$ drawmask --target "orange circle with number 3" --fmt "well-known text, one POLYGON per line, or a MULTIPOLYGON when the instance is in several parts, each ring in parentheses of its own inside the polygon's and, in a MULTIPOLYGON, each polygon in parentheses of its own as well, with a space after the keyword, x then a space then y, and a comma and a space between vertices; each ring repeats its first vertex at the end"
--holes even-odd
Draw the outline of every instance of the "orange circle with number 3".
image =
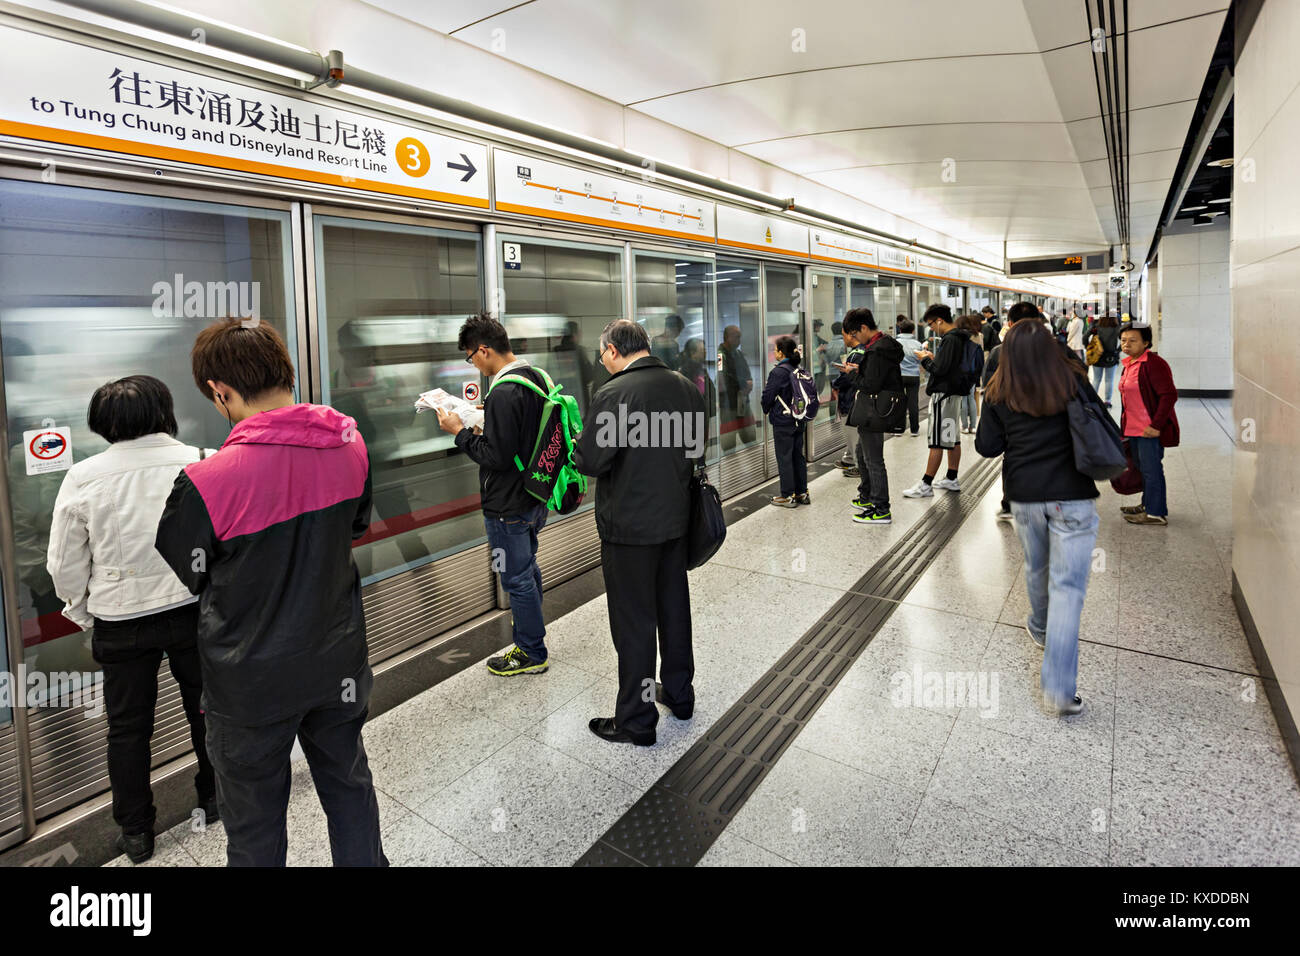
POLYGON ((429 170, 431 163, 430 155, 425 145, 415 138, 408 137, 399 141, 395 148, 395 156, 397 164, 404 172, 413 177, 419 177, 425 175, 429 170))

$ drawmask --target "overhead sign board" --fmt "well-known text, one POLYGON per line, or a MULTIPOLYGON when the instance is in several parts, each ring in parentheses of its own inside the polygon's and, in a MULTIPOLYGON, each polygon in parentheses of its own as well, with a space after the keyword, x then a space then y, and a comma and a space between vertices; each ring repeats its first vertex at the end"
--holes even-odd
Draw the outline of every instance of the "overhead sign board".
POLYGON ((1019 277, 1039 275, 1075 274, 1106 272, 1109 268, 1109 253, 1102 250, 1057 256, 1012 259, 1008 260, 1007 274, 1011 277, 1019 277))
POLYGON ((717 240, 720 245, 750 250, 771 252, 807 258, 809 249, 809 228, 775 216, 768 216, 724 205, 717 205, 717 240))
POLYGON ((312 99, 273 92, 55 38, 0 26, 0 134, 27 139, 374 192, 386 193, 479 208, 488 208, 487 146, 323 104, 312 99))
POLYGON ((877 247, 878 264, 884 267, 904 271, 915 271, 919 265, 919 257, 904 250, 888 246, 881 245, 877 247))
POLYGON ((650 182, 599 174, 580 168, 497 149, 494 155, 496 206, 497 210, 550 219, 609 227, 636 232, 713 243, 715 239, 714 203, 653 185, 653 176, 647 173, 650 182))
POLYGON ((843 233, 826 229, 813 228, 810 238, 810 256, 814 259, 845 264, 872 267, 879 264, 877 245, 843 233))

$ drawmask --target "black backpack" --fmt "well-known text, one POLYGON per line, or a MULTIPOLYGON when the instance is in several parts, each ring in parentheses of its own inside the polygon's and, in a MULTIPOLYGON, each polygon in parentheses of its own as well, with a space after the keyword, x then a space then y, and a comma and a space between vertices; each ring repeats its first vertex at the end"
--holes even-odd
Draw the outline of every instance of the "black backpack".
POLYGON ((979 385, 984 365, 984 353, 981 345, 973 340, 968 340, 965 344, 960 369, 963 386, 961 394, 966 394, 973 388, 979 385))

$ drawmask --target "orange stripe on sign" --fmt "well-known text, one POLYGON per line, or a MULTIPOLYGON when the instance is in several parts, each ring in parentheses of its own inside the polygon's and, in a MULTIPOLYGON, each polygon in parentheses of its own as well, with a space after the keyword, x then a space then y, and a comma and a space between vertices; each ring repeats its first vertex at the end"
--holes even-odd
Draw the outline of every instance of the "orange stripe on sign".
POLYGON ((695 215, 675 212, 671 210, 618 200, 614 197, 606 197, 560 187, 548 185, 532 181, 525 181, 523 185, 542 189, 552 192, 559 192, 582 198, 597 200, 653 212, 659 212, 679 218, 699 220, 703 217, 695 215))
POLYGON ((717 243, 729 246, 753 250, 773 252, 799 257, 807 257, 809 253, 765 245, 749 243, 733 240, 719 238, 717 243))
POLYGON ((117 138, 57 129, 0 119, 0 134, 68 145, 80 146, 153 158, 173 160, 203 166, 247 172, 321 184, 347 187, 480 208, 489 208, 488 199, 431 190, 421 189, 354 177, 344 181, 344 174, 321 173, 277 164, 220 156, 198 151, 131 141, 117 138))
POLYGON ((613 220, 592 217, 560 211, 498 201, 496 205, 497 210, 585 224, 607 227, 709 243, 714 243, 714 236, 706 234, 696 234, 613 220))

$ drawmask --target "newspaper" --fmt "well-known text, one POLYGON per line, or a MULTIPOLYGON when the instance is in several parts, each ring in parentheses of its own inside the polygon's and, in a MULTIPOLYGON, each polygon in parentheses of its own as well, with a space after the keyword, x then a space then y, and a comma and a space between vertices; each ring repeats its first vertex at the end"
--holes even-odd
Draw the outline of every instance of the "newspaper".
POLYGON ((484 420, 483 410, 463 399, 446 392, 440 388, 436 388, 420 394, 414 403, 417 413, 437 407, 445 413, 451 413, 457 415, 465 426, 471 428, 481 427, 484 420))

